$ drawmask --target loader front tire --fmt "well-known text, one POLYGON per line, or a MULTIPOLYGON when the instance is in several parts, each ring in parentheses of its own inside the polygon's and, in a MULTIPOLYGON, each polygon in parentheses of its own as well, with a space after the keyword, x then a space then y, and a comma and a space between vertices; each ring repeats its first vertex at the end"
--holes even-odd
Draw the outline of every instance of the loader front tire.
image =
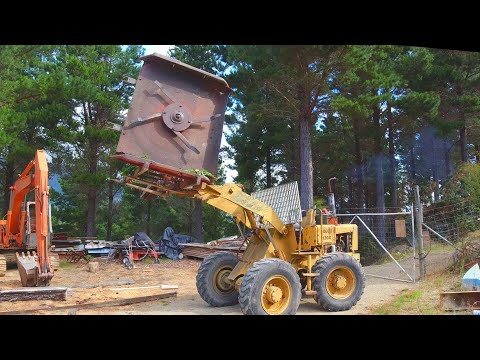
POLYGON ((320 273, 313 280, 312 286, 316 293, 315 299, 320 306, 325 310, 333 312, 349 310, 359 301, 364 291, 365 283, 365 276, 362 268, 359 262, 355 259, 347 254, 338 252, 338 253, 329 254, 317 260, 312 269, 314 273, 320 273))
POLYGON ((239 301, 242 312, 247 315, 294 315, 299 307, 301 296, 301 285, 299 277, 294 268, 287 262, 277 258, 269 258, 260 260, 252 265, 243 278, 239 292, 239 301))
POLYGON ((216 307, 230 306, 238 303, 238 295, 233 282, 231 282, 227 279, 234 267, 237 265, 238 261, 236 254, 228 252, 217 252, 206 257, 201 264, 197 273, 196 280, 197 291, 202 299, 210 305, 216 307))

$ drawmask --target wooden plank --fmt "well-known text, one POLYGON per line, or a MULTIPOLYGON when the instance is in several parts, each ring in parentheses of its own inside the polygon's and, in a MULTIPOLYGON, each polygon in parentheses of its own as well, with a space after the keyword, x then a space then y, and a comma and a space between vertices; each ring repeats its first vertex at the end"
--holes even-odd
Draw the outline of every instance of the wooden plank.
POLYGON ((89 262, 88 265, 88 271, 94 273, 96 273, 98 271, 99 267, 99 263, 97 262, 89 262))
POLYGON ((430 233, 431 232, 427 230, 423 230, 422 233, 423 241, 426 242, 431 241, 430 233))
POLYGON ((400 220, 395 220, 395 227, 396 237, 399 238, 405 238, 407 237, 406 230, 406 223, 404 219, 398 219, 400 220))
POLYGON ((122 288, 110 288, 109 290, 113 291, 117 291, 132 290, 144 289, 161 288, 162 290, 169 289, 178 289, 178 285, 156 285, 154 286, 146 286, 140 287, 122 288))
POLYGON ((33 288, 29 287, 25 287, 27 288, 13 289, 0 291, 0 301, 17 301, 40 300, 46 300, 65 301, 66 299, 67 287, 37 287, 33 288))
POLYGON ((0 315, 11 315, 28 314, 32 314, 39 311, 48 311, 48 312, 65 310, 72 309, 80 310, 85 309, 108 307, 119 306, 123 306, 130 305, 138 303, 160 300, 166 298, 173 297, 177 297, 177 292, 172 292, 168 293, 139 297, 117 300, 107 301, 95 303, 88 303, 55 307, 53 308, 42 308, 23 310, 0 312, 0 315))
POLYGON ((96 284, 86 285, 79 285, 67 286, 70 288, 79 288, 84 289, 102 287, 112 286, 131 285, 135 283, 133 280, 118 280, 120 281, 105 282, 101 282, 96 284))

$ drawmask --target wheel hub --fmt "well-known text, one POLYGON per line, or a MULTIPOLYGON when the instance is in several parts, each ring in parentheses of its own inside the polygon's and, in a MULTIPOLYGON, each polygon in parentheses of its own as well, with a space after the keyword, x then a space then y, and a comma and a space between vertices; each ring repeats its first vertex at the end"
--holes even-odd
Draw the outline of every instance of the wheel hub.
POLYGON ((216 285, 219 290, 227 292, 227 291, 231 290, 232 286, 232 284, 230 280, 228 280, 228 276, 230 275, 231 270, 229 269, 223 269, 218 272, 218 273, 216 277, 216 285))
POLYGON ((355 275, 351 269, 345 266, 337 266, 329 272, 326 278, 326 289, 328 294, 335 299, 341 300, 346 299, 353 295, 355 290, 356 284, 356 279, 355 275))
POLYGON ((340 290, 345 288, 347 285, 347 280, 344 276, 340 275, 336 275, 334 280, 334 284, 335 288, 340 290))
POLYGON ((261 302, 263 308, 267 314, 282 314, 288 307, 291 301, 292 297, 292 289, 290 284, 287 278, 282 275, 274 275, 268 279, 263 287, 261 297, 261 302))
POLYGON ((269 286, 266 290, 266 296, 268 301, 272 303, 276 303, 280 301, 282 298, 283 294, 282 289, 276 286, 269 286))

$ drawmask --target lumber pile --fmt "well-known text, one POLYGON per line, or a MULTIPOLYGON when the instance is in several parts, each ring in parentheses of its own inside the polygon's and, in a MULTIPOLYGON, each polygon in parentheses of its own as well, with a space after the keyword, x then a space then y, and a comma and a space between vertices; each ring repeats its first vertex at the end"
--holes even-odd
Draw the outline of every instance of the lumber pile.
POLYGON ((223 239, 213 241, 206 244, 194 243, 179 244, 182 248, 182 255, 194 258, 203 259, 213 253, 221 251, 226 251, 236 253, 241 260, 242 255, 246 248, 246 244, 242 238, 236 236, 223 239))
POLYGON ((126 299, 114 300, 92 303, 87 303, 72 305, 62 306, 51 308, 39 308, 33 309, 12 311, 0 312, 0 315, 9 315, 28 314, 32 314, 39 311, 59 311, 73 309, 77 310, 97 308, 119 306, 124 306, 139 303, 151 301, 155 301, 171 297, 176 297, 177 292, 171 292, 162 294, 148 296, 136 297, 126 299))
POLYGON ((66 300, 67 288, 65 287, 26 287, 24 288, 5 290, 0 291, 0 301, 17 301, 40 300, 47 300, 64 301, 66 300))

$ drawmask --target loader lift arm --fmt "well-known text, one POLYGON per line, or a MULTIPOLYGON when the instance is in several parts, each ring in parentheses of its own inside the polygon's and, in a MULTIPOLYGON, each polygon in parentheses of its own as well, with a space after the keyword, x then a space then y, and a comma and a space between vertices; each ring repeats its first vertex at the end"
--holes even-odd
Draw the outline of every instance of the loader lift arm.
POLYGON ((243 223, 248 228, 254 230, 258 228, 253 214, 257 214, 264 224, 269 223, 281 234, 285 233, 286 227, 275 212, 271 207, 245 193, 242 185, 233 183, 221 185, 210 185, 208 179, 202 176, 191 175, 196 180, 184 183, 184 179, 177 179, 158 170, 146 160, 143 165, 139 167, 142 171, 129 176, 124 176, 122 180, 114 179, 110 180, 129 187, 142 191, 142 198, 149 198, 153 196, 165 197, 170 195, 174 195, 178 197, 186 197, 203 201, 224 212, 233 216, 237 222, 243 223))
POLYGON ((10 188, 10 204, 6 219, 1 221, 2 228, 1 235, 0 248, 6 250, 29 250, 24 240, 25 236, 26 222, 26 210, 21 206, 26 203, 26 197, 29 192, 34 191, 35 213, 36 245, 37 252, 32 254, 28 253, 17 254, 17 263, 23 286, 47 286, 53 276, 53 270, 50 263, 48 247, 49 233, 49 201, 48 168, 45 151, 37 149, 34 160, 30 162, 22 173, 10 188))
POLYGON ((154 196, 166 197, 173 194, 178 197, 184 197, 198 199, 232 216, 235 222, 243 224, 252 231, 254 235, 251 239, 243 256, 238 265, 230 274, 229 280, 233 281, 245 273, 246 269, 254 262, 264 257, 268 247, 272 245, 268 256, 274 256, 285 260, 287 254, 296 249, 287 247, 291 244, 281 240, 288 236, 294 236, 293 229, 283 223, 272 207, 244 192, 242 184, 229 183, 222 185, 211 185, 202 176, 198 175, 194 185, 187 185, 183 187, 181 179, 174 179, 168 175, 152 169, 148 161, 142 166, 144 170, 141 175, 125 176, 122 180, 110 179, 112 181, 143 191, 142 198, 148 198, 154 196))

